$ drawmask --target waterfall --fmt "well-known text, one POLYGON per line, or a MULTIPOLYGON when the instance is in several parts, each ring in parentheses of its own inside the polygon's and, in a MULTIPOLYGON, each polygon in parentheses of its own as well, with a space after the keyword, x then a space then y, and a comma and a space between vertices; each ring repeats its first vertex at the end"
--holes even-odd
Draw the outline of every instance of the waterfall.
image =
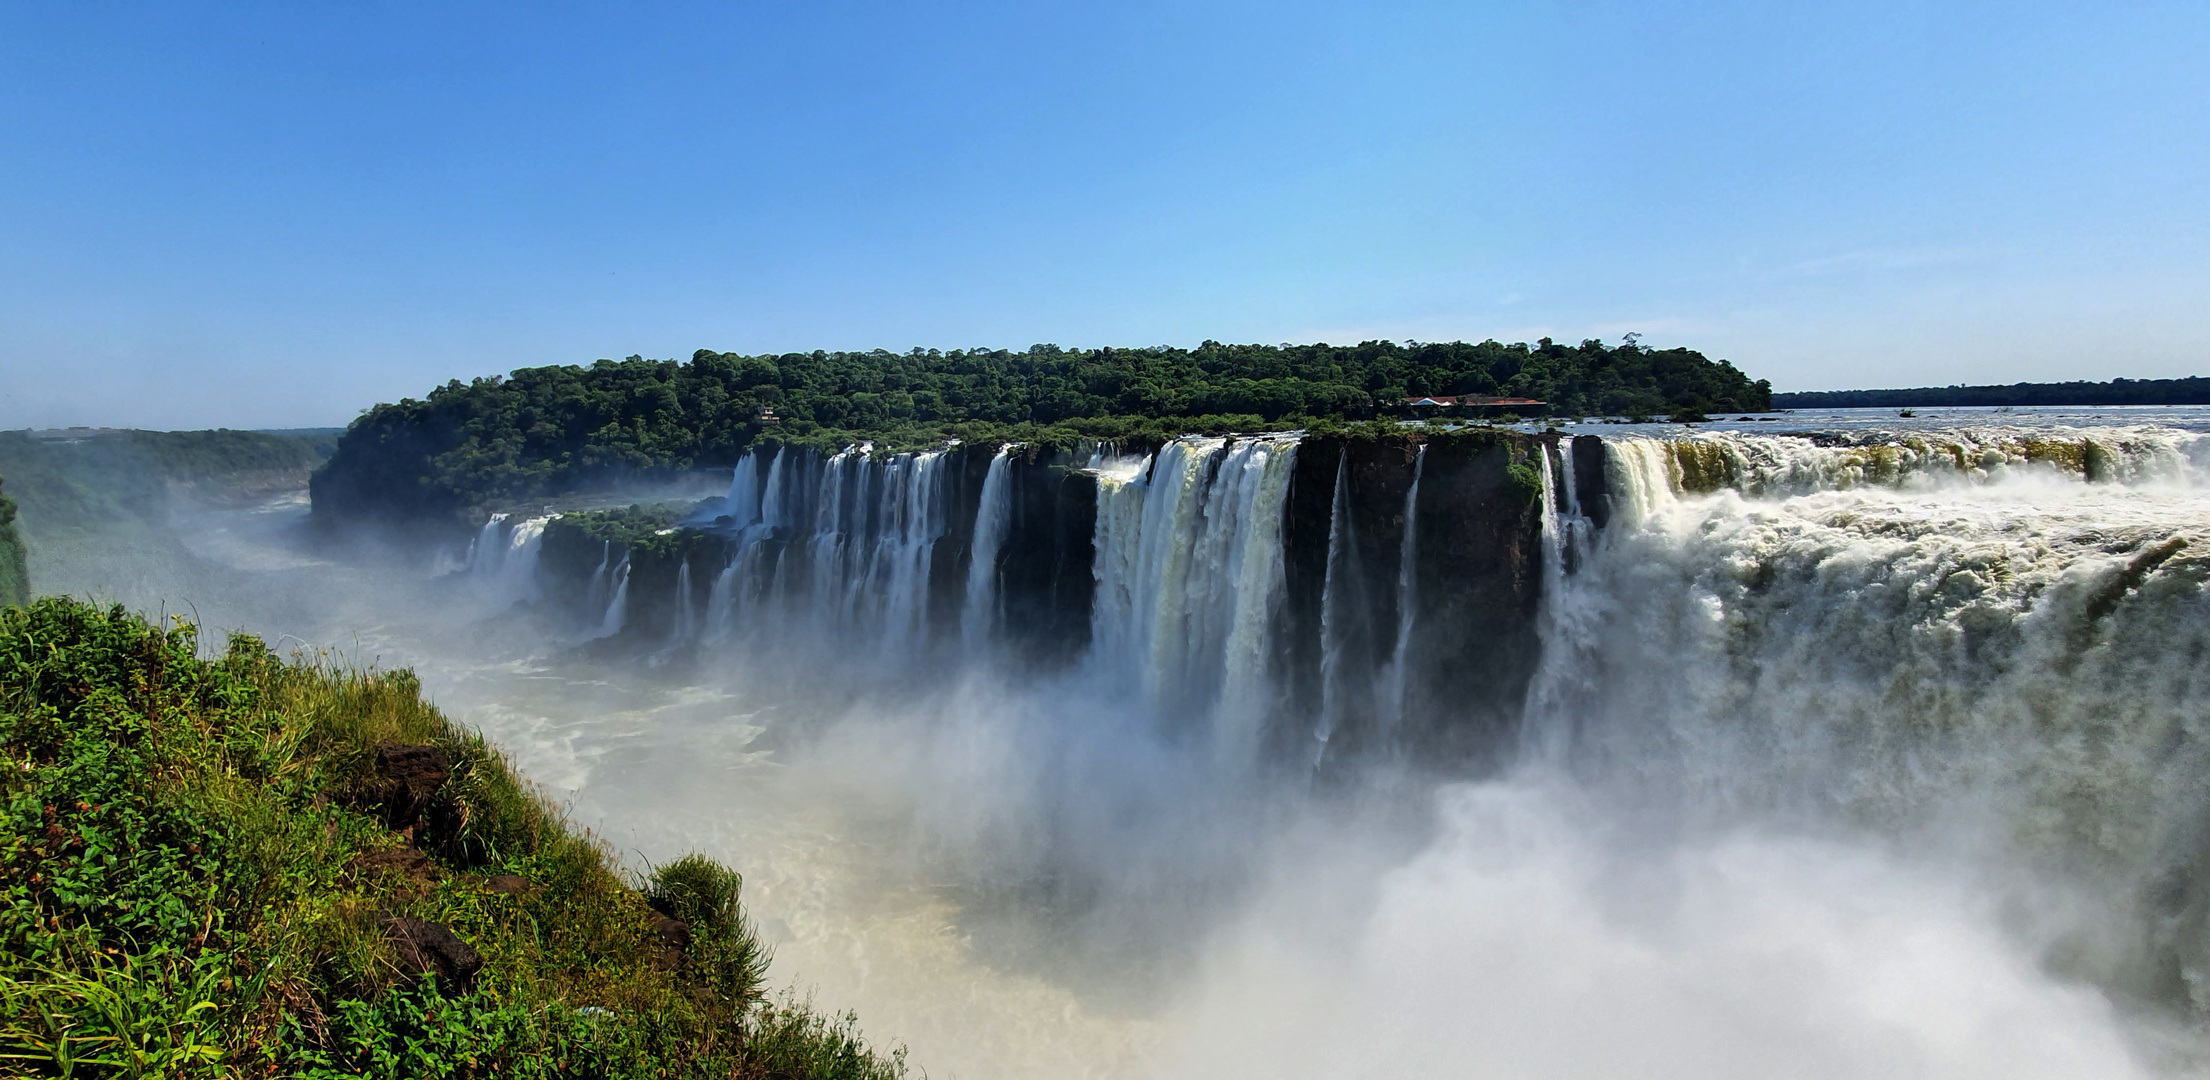
MULTIPOLYGON (((1398 617, 1393 654, 1385 670, 1383 698, 1381 702, 1383 735, 1393 732, 1403 720, 1409 681, 1409 660, 1417 602, 1417 515, 1418 497, 1427 449, 1423 442, 1416 450, 1412 482, 1406 495, 1396 597, 1398 617)), ((1545 480, 1547 484, 1549 465, 1547 455, 1544 460, 1545 480)))
POLYGON ((689 640, 697 636, 699 631, 695 600, 693 595, 690 560, 686 557, 679 565, 675 586, 676 616, 675 636, 679 640, 689 640))
POLYGON ((885 645, 902 651, 920 640, 928 614, 930 564, 936 542, 948 531, 942 482, 944 451, 896 455, 878 475, 881 485, 874 526, 875 538, 865 574, 869 610, 862 615, 879 627, 885 645))
POLYGON ((1244 522, 1242 535, 1235 543, 1233 614, 1223 647, 1223 685, 1216 723, 1216 752, 1223 761, 1246 765, 1256 760, 1262 729, 1281 704, 1281 692, 1270 664, 1276 620, 1284 598, 1285 581, 1282 535, 1284 515, 1297 446, 1294 440, 1246 443, 1239 459, 1231 457, 1227 472, 1239 481, 1237 519, 1244 522))
POLYGON ((745 456, 732 483, 730 527, 735 533, 732 558, 715 575, 706 600, 703 633, 708 640, 725 641, 737 630, 740 610, 756 602, 763 590, 762 574, 772 556, 770 542, 788 537, 809 503, 802 491, 793 490, 805 484, 804 466, 790 464, 800 453, 783 448, 769 449, 764 481, 754 452, 745 456))
POLYGON ((620 632, 625 622, 629 591, 630 565, 629 557, 625 556, 612 573, 613 592, 595 637, 613 637, 620 632))
POLYGON ((471 545, 468 560, 468 568, 472 577, 482 578, 496 572, 497 566, 504 553, 503 527, 508 515, 503 513, 493 513, 479 530, 471 545))
POLYGON ((585 601, 587 608, 594 610, 604 610, 609 594, 611 558, 611 541, 602 541, 602 557, 590 580, 585 601))
POLYGON ((2066 972, 2105 985, 2210 1010, 2210 922, 2210 858, 2210 727, 2210 486, 2203 483, 2201 435, 2114 429, 2075 439, 1980 431, 1945 432, 1936 452, 1769 436, 1606 442, 1616 516, 1576 570, 1571 566, 1572 520, 1544 506, 1543 666, 1528 694, 1526 752, 1558 769, 1629 790, 1687 820, 1779 819, 1854 822, 1905 838, 1947 837, 1957 823, 1993 823, 1991 859, 2022 863, 2082 894, 2075 907, 2101 921, 2047 931, 2069 948, 2066 972))
POLYGON ((1675 499, 1680 484, 1668 441, 1653 439, 1630 438, 1605 441, 1606 487, 1612 496, 1613 519, 1626 529, 1638 527, 1675 499))
POLYGON ((1938 434, 1870 432, 1838 437, 1703 432, 1680 438, 1631 437, 1607 441, 1607 470, 1615 492, 1628 492, 1632 520, 1640 521, 1680 494, 1732 489, 1750 495, 1785 495, 1879 487, 1920 491, 1956 485, 1987 486, 2018 480, 2092 481, 2127 484, 2196 483, 2210 463, 2210 436, 2161 428, 2123 427, 2088 429, 1987 427, 1951 429, 1938 434))
POLYGON ((1578 710, 1584 703, 1575 690, 1586 687, 1589 672, 1598 665, 1588 621, 1591 616, 1585 598, 1567 589, 1567 577, 1586 549, 1593 526, 1581 512, 1571 459, 1571 438, 1560 441, 1561 467, 1555 468, 1549 450, 1543 451, 1540 533, 1543 581, 1536 626, 1543 657, 1529 688, 1523 715, 1520 754, 1527 760, 1555 764, 1562 755, 1578 710), (1561 486, 1566 499, 1561 507, 1559 497, 1561 486))
POLYGON ((1093 616, 1093 649, 1114 667, 1134 675, 1146 697, 1157 703, 1167 696, 1184 668, 1187 574, 1206 492, 1205 467, 1224 439, 1171 441, 1154 456, 1145 482, 1124 484, 1101 479, 1096 543, 1100 588, 1093 616))
POLYGON ((763 489, 756 521, 770 527, 788 527, 793 523, 789 516, 791 499, 786 489, 790 480, 786 468, 786 462, 792 454, 780 449, 774 453, 763 489))
POLYGON ((1128 681, 1164 720, 1209 723, 1223 743, 1240 747, 1253 743, 1272 702, 1267 645, 1282 591, 1281 523, 1295 451, 1294 439, 1183 438, 1172 441, 1141 463, 1097 461, 1098 501, 1095 536, 1091 664, 1110 678, 1128 681))
POLYGON ((1347 449, 1338 463, 1331 507, 1321 614, 1321 703, 1313 735, 1312 766, 1317 771, 1324 763, 1331 742, 1355 716, 1361 704, 1371 700, 1371 681, 1362 665, 1354 663, 1349 653, 1365 622, 1363 579, 1356 554, 1348 485, 1349 462, 1347 449))
MULTIPOLYGON (((762 483, 755 452, 748 452, 741 457, 735 468, 726 501, 726 514, 732 521, 732 527, 740 529, 751 526, 762 519, 762 483)), ((772 487, 776 478, 771 477, 767 486, 772 487)))
POLYGON ((538 593, 536 574, 543 532, 551 517, 542 516, 511 523, 509 514, 493 514, 472 542, 467 570, 472 588, 493 609, 502 609, 536 597, 538 593))
POLYGON ((822 459, 813 451, 785 446, 769 452, 756 519, 734 515, 720 526, 731 539, 729 561, 716 571, 701 620, 689 623, 715 641, 746 632, 778 638, 857 635, 902 660, 914 653, 933 620, 932 589, 937 544, 951 529, 946 450, 876 456, 865 443, 822 459))
POLYGON ((710 588, 706 606, 706 622, 705 635, 709 641, 725 640, 732 629, 738 600, 736 595, 741 567, 744 561, 744 551, 738 553, 716 576, 710 588))
POLYGON ((981 491, 973 533, 962 615, 963 636, 969 650, 979 649, 991 640, 997 621, 998 555, 1010 525, 1012 490, 1008 480, 1011 456, 1016 444, 1009 444, 999 447, 989 463, 981 491))
MULTIPOLYGON (((845 449, 827 460, 819 483, 809 563, 813 578, 811 612, 834 622, 850 622, 864 578, 848 557, 851 538, 864 527, 866 507, 860 498, 870 447, 863 445, 845 449)), ((779 584, 786 589, 792 586, 786 577, 779 584)))

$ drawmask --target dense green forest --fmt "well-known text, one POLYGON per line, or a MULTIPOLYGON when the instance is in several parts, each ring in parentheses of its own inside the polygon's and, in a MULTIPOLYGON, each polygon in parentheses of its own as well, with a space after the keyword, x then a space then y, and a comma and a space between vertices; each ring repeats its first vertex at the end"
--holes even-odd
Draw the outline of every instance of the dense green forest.
POLYGON ((377 516, 459 518, 487 504, 573 489, 606 477, 666 474, 698 466, 727 466, 756 442, 871 440, 879 447, 928 445, 942 440, 1112 438, 1198 431, 1261 430, 1399 414, 1408 395, 1483 394, 1538 399, 1555 415, 1652 415, 1766 409, 1770 385, 1694 351, 1586 341, 1571 347, 1546 340, 1530 344, 1368 342, 1357 346, 1204 344, 1196 348, 1068 349, 1042 344, 1023 351, 816 352, 750 356, 701 350, 687 363, 641 359, 534 368, 437 388, 424 399, 377 405, 353 423, 314 485, 315 515, 324 522, 377 516))
POLYGON ((1786 409, 2008 406, 2175 405, 2210 405, 2210 378, 2191 377, 2178 379, 2138 380, 2119 378, 2107 382, 2019 383, 2008 385, 1961 385, 1899 389, 1797 392, 1772 395, 1772 407, 1786 409))
POLYGON ((626 879, 607 848, 567 822, 478 735, 455 726, 425 700, 411 672, 338 670, 311 656, 284 662, 252 636, 233 636, 218 659, 204 659, 193 627, 52 598, 0 611, 0 804, 13 840, 0 848, 0 1075, 69 1077, 680 1078, 711 1080, 896 1080, 903 1062, 860 1043, 852 1023, 764 993, 767 958, 741 908, 739 876, 695 855, 626 879))

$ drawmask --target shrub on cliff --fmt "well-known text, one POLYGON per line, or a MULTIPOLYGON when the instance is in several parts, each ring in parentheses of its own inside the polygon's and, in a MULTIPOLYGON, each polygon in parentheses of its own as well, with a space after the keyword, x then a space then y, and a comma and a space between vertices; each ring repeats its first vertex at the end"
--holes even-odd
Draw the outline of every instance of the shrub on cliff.
POLYGON ((221 659, 201 660, 191 627, 156 627, 124 612, 51 599, 0 613, 0 802, 10 826, 0 853, 0 1073, 63 1076, 687 1076, 894 1077, 903 1067, 860 1044, 850 1023, 759 998, 764 959, 736 903, 737 876, 700 859, 680 860, 639 890, 623 882, 600 845, 564 822, 480 737, 456 728, 424 701, 410 672, 357 672, 278 659, 253 637, 235 636, 221 659), (679 917, 652 906, 666 896, 691 897, 679 917))

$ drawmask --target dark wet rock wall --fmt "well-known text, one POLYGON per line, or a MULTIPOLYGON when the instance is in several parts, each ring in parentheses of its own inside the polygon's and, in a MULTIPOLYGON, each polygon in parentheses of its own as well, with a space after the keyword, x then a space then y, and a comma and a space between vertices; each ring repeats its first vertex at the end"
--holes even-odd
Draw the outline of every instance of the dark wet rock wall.
MULTIPOLYGON (((1543 579, 1541 465, 1546 454, 1560 494, 1570 472, 1582 508, 1598 523, 1609 517, 1600 440, 1477 430, 1389 437, 1313 436, 1299 444, 1282 520, 1284 590, 1273 628, 1270 664, 1281 702, 1267 736, 1269 758, 1289 762, 1370 760, 1380 755, 1479 766, 1508 751, 1539 655, 1537 624, 1543 579), (1335 724, 1324 753, 1316 753, 1314 730, 1329 699, 1335 724), (1401 706, 1391 706, 1388 671, 1401 658, 1401 706), (1407 527, 1414 529, 1410 589, 1402 576, 1407 527), (1411 634, 1399 644, 1409 598, 1411 634), (1407 513, 1416 473, 1417 512, 1407 513)), ((995 644, 1032 669, 1058 668, 1080 660, 1090 643, 1098 479, 1081 468, 1087 453, 1016 447, 1008 460, 1005 534, 993 564, 999 609, 995 644)), ((733 532, 702 527, 605 543, 555 519, 546 530, 539 567, 548 602, 582 625, 600 620, 613 583, 598 568, 630 561, 625 638, 654 643, 675 635, 680 618, 675 585, 683 562, 689 561, 693 609, 702 620, 716 577, 740 555, 733 532)), ((977 516, 995 445, 950 448, 940 477, 946 528, 928 555, 924 647, 937 653, 964 648, 962 622, 977 516)), ((778 529, 743 564, 745 597, 811 596, 810 534, 778 529)), ((882 493, 857 484, 846 489, 847 515, 863 545, 884 525, 867 509, 882 493)), ((816 482, 824 461, 813 455, 784 463, 795 490, 816 482)))

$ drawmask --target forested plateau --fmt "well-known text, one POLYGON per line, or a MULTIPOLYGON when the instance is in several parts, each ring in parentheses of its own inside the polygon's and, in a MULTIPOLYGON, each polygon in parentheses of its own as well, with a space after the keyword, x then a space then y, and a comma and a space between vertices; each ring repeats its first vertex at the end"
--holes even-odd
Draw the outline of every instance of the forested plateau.
POLYGON ((884 451, 964 441, 1012 440, 1058 445, 1080 440, 1162 438, 1183 433, 1305 429, 1409 414, 1406 399, 1426 395, 1481 395, 1533 399, 1550 415, 1657 415, 1766 409, 1771 386, 1698 352, 1587 340, 1574 347, 1544 339, 1534 344, 1369 342, 1344 348, 1325 344, 1073 349, 829 352, 746 355, 699 350, 688 362, 642 358, 526 369, 437 387, 424 398, 377 405, 353 422, 312 484, 316 520, 326 525, 359 520, 462 522, 489 506, 614 482, 672 476, 694 468, 731 466, 744 451, 765 442, 835 447, 865 441, 884 451))
POLYGON ((2003 385, 1960 385, 1898 389, 1809 391, 1773 395, 1773 407, 1783 409, 1933 407, 2126 406, 2210 405, 2210 378, 2197 377, 2141 380, 2118 378, 2105 382, 2019 383, 2003 385))

